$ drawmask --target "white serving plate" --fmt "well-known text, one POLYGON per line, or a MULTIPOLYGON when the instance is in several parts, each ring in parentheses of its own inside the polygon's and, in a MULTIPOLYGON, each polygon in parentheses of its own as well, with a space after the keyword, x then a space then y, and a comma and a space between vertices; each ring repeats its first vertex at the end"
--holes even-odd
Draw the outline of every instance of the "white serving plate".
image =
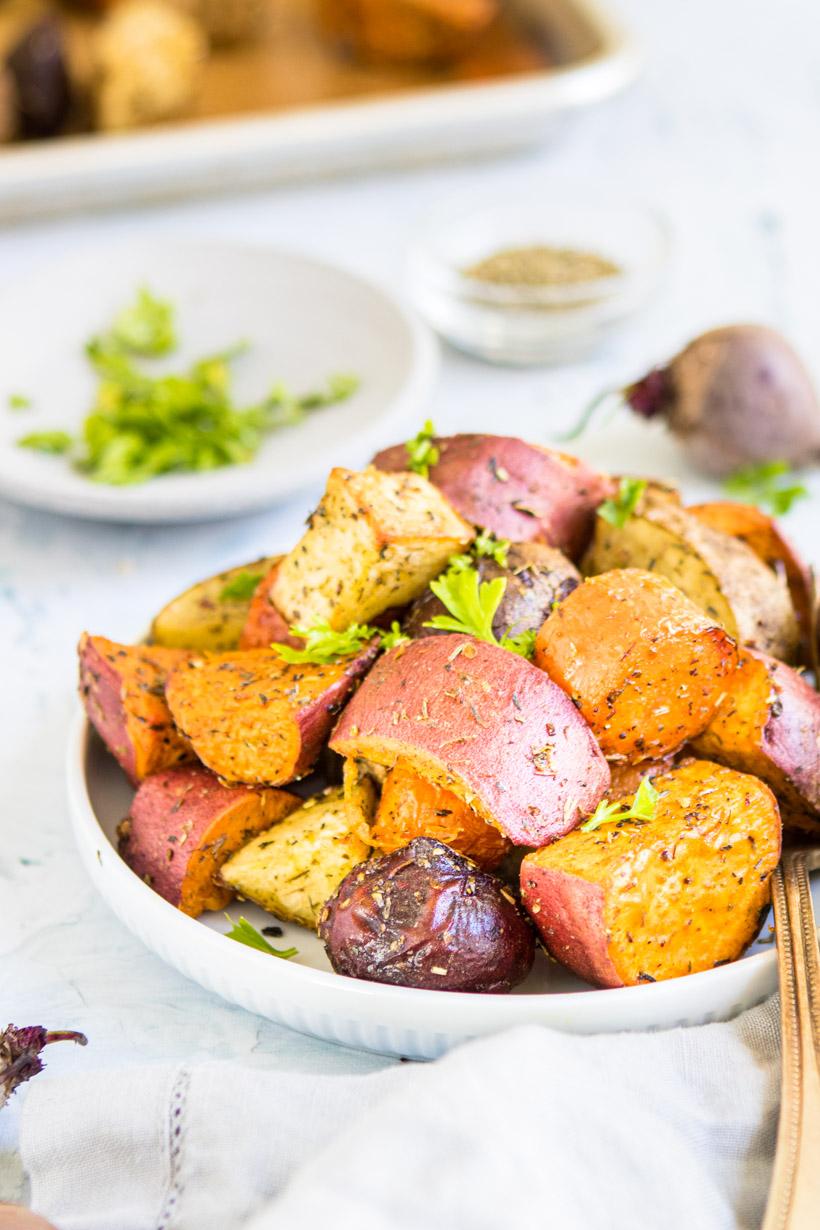
POLYGON ((529 145, 541 140, 573 111, 596 103, 624 89, 637 75, 641 58, 634 40, 593 0, 514 0, 532 22, 545 29, 561 55, 562 64, 547 71, 482 82, 415 90, 401 96, 323 105, 279 113, 170 126, 123 135, 76 137, 12 147, 0 152, 0 222, 77 210, 228 191, 379 166, 458 157, 529 145))
POLYGON ((201 520, 243 514, 276 504, 313 483, 322 483, 332 465, 354 464, 404 434, 404 427, 424 417, 437 372, 438 346, 430 331, 386 291, 340 268, 298 254, 221 241, 189 241, 169 239, 90 247, 5 289, 0 296, 0 319, 4 321, 0 371, 0 496, 63 514, 121 522, 167 522, 201 520), (192 360, 245 340, 251 349, 234 364, 236 400, 252 404, 281 379, 296 392, 316 388, 335 372, 354 372, 362 385, 348 401, 310 414, 301 424, 269 435, 252 463, 198 474, 166 475, 135 487, 112 487, 94 483, 72 469, 66 460, 17 447, 20 435, 51 428, 75 430, 91 406, 96 378, 83 354, 86 340, 109 324, 116 311, 130 302, 141 284, 175 304, 181 345, 177 354, 156 363, 152 370, 181 370, 192 360), (25 394, 32 407, 14 414, 5 409, 9 394, 25 394))
MULTIPOLYGON (((101 895, 127 928, 167 963, 220 997, 293 1029, 336 1043, 381 1053, 419 1059, 434 1058, 459 1042, 519 1025, 537 1023, 568 1032, 586 1033, 660 1029, 726 1019, 760 1002, 777 988, 775 945, 758 942, 736 963, 674 980, 614 990, 592 990, 539 953, 533 972, 519 990, 505 997, 408 989, 350 979, 332 973, 319 940, 305 928, 284 924, 285 938, 272 944, 293 944, 300 951, 292 961, 282 961, 234 943, 220 934, 229 927, 222 913, 191 920, 163 900, 130 870, 116 852, 116 826, 127 813, 133 791, 80 712, 74 722, 68 752, 68 790, 74 834, 83 863, 101 895)), ((256 907, 243 903, 230 908, 234 920, 242 913, 260 928, 272 919, 256 907)), ((820 881, 814 881, 815 900, 820 908, 820 881)), ((771 937, 766 925, 761 937, 771 937)))

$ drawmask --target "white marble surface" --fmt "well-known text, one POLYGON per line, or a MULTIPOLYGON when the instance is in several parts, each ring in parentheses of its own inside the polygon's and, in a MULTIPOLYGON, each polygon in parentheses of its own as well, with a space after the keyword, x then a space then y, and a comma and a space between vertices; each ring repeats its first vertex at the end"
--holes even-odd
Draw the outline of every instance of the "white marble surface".
MULTIPOLYGON (((706 325, 740 319, 768 320, 787 331, 820 376, 820 243, 817 238, 820 197, 820 10, 808 1, 691 0, 686 4, 621 0, 620 8, 646 40, 647 68, 643 81, 625 97, 578 121, 561 140, 540 151, 489 162, 364 177, 140 212, 87 217, 0 232, 0 276, 6 281, 97 235, 123 240, 159 232, 252 239, 320 254, 394 285, 401 280, 407 243, 430 209, 449 196, 470 198, 479 192, 553 196, 579 187, 604 200, 611 192, 630 192, 664 207, 675 225, 676 255, 666 290, 654 309, 593 360, 569 368, 520 372, 492 369, 448 352, 431 411, 440 429, 501 429, 544 440, 597 390, 635 375, 706 325)), ((226 564, 251 557, 296 534, 313 492, 291 506, 243 521, 167 529, 109 527, 53 518, 0 503, 0 619, 4 693, 0 719, 0 1020, 85 1029, 92 1043, 85 1052, 56 1047, 49 1057, 49 1072, 198 1055, 224 1055, 305 1072, 369 1070, 381 1061, 307 1040, 219 1002, 165 967, 128 935, 95 897, 70 844, 64 796, 63 750, 74 699, 74 645, 83 627, 126 640, 141 630, 149 613, 181 586, 226 564)), ((0 1196, 22 1191, 14 1147, 16 1114, 0 1114, 0 1196)), ((623 427, 590 449, 603 463, 633 465, 642 429, 623 427)), ((816 504, 789 519, 792 534, 818 561, 816 504)), ((661 436, 647 436, 659 472, 678 469, 675 451, 661 436)))

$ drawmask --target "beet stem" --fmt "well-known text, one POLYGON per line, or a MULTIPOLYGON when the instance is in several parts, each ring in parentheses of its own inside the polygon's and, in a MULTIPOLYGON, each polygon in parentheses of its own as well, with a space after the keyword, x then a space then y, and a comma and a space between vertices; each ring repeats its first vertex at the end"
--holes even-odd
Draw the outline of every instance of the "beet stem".
POLYGON ((623 404, 624 393, 623 389, 611 388, 603 391, 597 395, 592 400, 585 408, 577 424, 568 432, 554 437, 556 443, 566 443, 576 440, 586 433, 600 408, 611 398, 618 398, 619 406, 623 404))

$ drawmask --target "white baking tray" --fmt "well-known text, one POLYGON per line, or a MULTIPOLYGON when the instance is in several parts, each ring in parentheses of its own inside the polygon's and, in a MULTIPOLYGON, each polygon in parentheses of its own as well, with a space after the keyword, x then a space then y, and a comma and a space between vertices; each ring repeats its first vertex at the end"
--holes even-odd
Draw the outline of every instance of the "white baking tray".
POLYGON ((560 62, 549 70, 482 82, 422 88, 406 95, 313 106, 307 109, 173 125, 126 135, 72 137, 11 147, 0 153, 0 223, 66 212, 249 188, 274 183, 373 167, 461 157, 537 143, 572 111, 597 103, 625 88, 637 75, 641 58, 633 37, 592 0, 509 0, 543 28, 560 62))

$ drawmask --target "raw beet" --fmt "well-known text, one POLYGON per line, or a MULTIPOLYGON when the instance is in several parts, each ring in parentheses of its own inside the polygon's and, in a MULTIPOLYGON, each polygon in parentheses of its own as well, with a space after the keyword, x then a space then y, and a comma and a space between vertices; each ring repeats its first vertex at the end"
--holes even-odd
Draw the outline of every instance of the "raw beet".
POLYGON ((442 843, 428 838, 417 838, 402 849, 360 865, 347 876, 323 911, 319 930, 335 972, 352 977, 410 987, 448 991, 506 993, 525 978, 532 966, 535 952, 534 934, 508 890, 496 879, 442 843))
POLYGON ((46 16, 28 29, 7 57, 6 66, 14 82, 21 136, 42 138, 52 136, 59 132, 68 116, 71 104, 71 90, 65 55, 63 35, 59 20, 50 16, 46 16))

